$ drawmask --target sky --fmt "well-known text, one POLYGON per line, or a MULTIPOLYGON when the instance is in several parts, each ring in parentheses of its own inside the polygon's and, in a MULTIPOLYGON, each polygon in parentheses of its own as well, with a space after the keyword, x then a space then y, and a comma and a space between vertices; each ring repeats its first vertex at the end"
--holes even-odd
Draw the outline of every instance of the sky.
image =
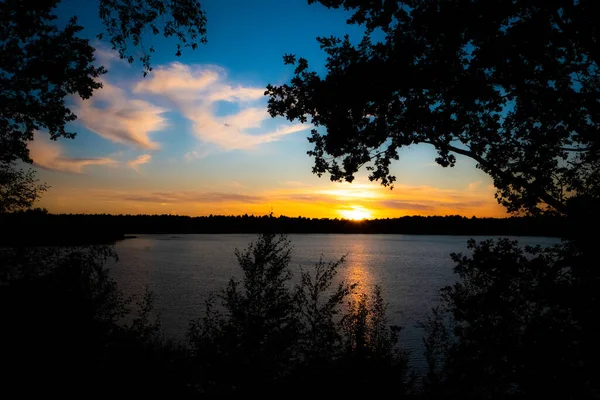
POLYGON ((154 71, 144 78, 141 63, 127 64, 108 45, 95 38, 102 30, 93 1, 63 0, 56 12, 62 19, 76 14, 84 28, 82 36, 88 37, 96 48, 96 60, 109 70, 101 79, 103 86, 88 101, 72 96, 67 103, 79 118, 68 127, 77 134, 75 139, 50 140, 46 132, 39 132, 29 146, 39 178, 51 186, 37 205, 55 213, 82 213, 212 215, 267 214, 321 218, 391 218, 409 215, 457 215, 484 217, 505 217, 507 212, 496 202, 491 178, 476 168, 472 160, 459 156, 456 168, 443 168, 435 163, 436 152, 430 145, 418 145, 403 149, 390 171, 398 178, 393 190, 369 181, 367 171, 359 171, 353 184, 331 182, 328 176, 318 177, 312 174, 313 159, 305 153, 312 148, 307 139, 312 126, 269 116, 264 92, 267 84, 279 85, 290 81, 294 68, 283 64, 282 55, 290 53, 307 58, 311 69, 323 74, 325 59, 315 37, 350 34, 351 40, 360 40, 361 28, 345 24, 348 14, 342 10, 329 10, 319 4, 308 5, 306 0, 205 0, 201 2, 207 16, 208 43, 193 51, 186 49, 181 57, 175 57, 175 41, 154 36, 147 39, 156 49, 151 61, 154 71))

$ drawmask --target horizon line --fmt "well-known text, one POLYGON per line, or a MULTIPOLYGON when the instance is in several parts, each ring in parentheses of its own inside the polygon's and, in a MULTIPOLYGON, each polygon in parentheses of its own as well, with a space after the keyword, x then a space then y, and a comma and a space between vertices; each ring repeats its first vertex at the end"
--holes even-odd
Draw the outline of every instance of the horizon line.
POLYGON ((53 213, 43 209, 31 209, 29 210, 23 210, 10 213, 2 213, 5 215, 15 214, 40 213, 40 214, 56 216, 110 216, 117 217, 121 216, 138 217, 173 217, 196 218, 209 218, 226 217, 230 218, 241 217, 263 218, 267 217, 278 218, 319 220, 332 220, 356 222, 390 220, 394 220, 406 218, 454 218, 458 217, 465 219, 494 219, 501 220, 515 218, 540 218, 535 216, 519 215, 510 215, 503 217, 479 217, 474 215, 469 216, 458 214, 434 215, 420 215, 416 214, 397 217, 375 218, 354 219, 339 217, 320 217, 292 216, 281 214, 277 216, 270 214, 256 214, 252 213, 238 214, 218 214, 196 215, 196 216, 181 214, 123 214, 101 213, 53 213))

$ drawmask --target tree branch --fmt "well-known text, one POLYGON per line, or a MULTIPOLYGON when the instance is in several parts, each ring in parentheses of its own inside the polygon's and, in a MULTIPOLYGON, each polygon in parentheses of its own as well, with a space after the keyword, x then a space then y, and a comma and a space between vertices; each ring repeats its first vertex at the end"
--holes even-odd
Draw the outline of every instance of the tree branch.
POLYGON ((586 152, 591 150, 588 148, 572 148, 562 147, 559 149, 563 151, 576 152, 586 152))
POLYGON ((503 181, 512 184, 516 184, 522 187, 533 191, 538 198, 554 208, 565 215, 567 211, 566 205, 561 202, 553 196, 548 193, 544 190, 537 187, 532 183, 527 182, 524 178, 520 178, 512 174, 503 171, 495 166, 479 155, 470 150, 463 149, 447 144, 442 144, 431 141, 425 141, 422 143, 427 143, 432 145, 437 148, 445 149, 468 157, 478 162, 482 166, 492 172, 492 175, 498 176, 503 181))
POLYGON ((566 34, 570 36, 572 40, 578 43, 587 50, 589 56, 595 63, 597 67, 600 67, 600 53, 594 43, 589 41, 589 38, 584 38, 580 39, 574 34, 573 30, 570 25, 563 20, 558 12, 558 9, 556 9, 552 12, 554 19, 561 30, 566 34))

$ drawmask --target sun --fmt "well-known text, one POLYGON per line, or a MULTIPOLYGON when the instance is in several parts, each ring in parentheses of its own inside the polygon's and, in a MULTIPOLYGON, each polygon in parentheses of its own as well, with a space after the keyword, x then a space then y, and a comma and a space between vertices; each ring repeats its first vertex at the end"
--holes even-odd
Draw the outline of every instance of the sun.
POLYGON ((346 219, 354 220, 358 220, 371 219, 373 214, 368 210, 361 206, 352 206, 348 209, 343 209, 338 211, 341 216, 346 219))

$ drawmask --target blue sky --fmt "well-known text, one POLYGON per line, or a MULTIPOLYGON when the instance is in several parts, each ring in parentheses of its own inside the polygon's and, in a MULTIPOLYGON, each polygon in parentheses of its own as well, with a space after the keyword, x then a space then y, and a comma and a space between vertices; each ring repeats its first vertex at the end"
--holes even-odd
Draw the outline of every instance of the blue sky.
POLYGON ((318 4, 309 6, 305 0, 265 1, 204 0, 202 4, 208 19, 208 43, 193 51, 186 49, 181 57, 175 57, 175 42, 156 36, 147 39, 156 49, 152 59, 154 71, 144 79, 141 63, 130 65, 119 59, 107 44, 93 39, 102 30, 93 1, 63 0, 58 11, 61 19, 76 14, 85 28, 82 35, 91 39, 97 49, 97 58, 109 71, 102 79, 104 86, 90 100, 70 99, 70 105, 80 118, 70 126, 78 135, 76 139, 50 142, 41 131, 30 147, 40 178, 52 186, 39 204, 52 212, 217 214, 274 214, 349 218, 452 214, 487 216, 504 216, 504 211, 495 201, 490 179, 469 160, 460 158, 456 168, 444 169, 434 164, 435 152, 427 145, 401 150, 401 160, 391 168, 399 180, 393 192, 369 181, 363 171, 352 185, 329 182, 328 177, 318 178, 311 173, 312 160, 305 152, 311 148, 306 138, 311 127, 268 117, 263 93, 267 84, 283 84, 292 77, 292 68, 283 65, 282 55, 292 53, 307 58, 312 69, 324 73, 325 56, 315 39, 319 36, 342 36, 347 33, 354 40, 360 40, 361 28, 345 24, 348 14, 341 10, 329 10, 318 4))

